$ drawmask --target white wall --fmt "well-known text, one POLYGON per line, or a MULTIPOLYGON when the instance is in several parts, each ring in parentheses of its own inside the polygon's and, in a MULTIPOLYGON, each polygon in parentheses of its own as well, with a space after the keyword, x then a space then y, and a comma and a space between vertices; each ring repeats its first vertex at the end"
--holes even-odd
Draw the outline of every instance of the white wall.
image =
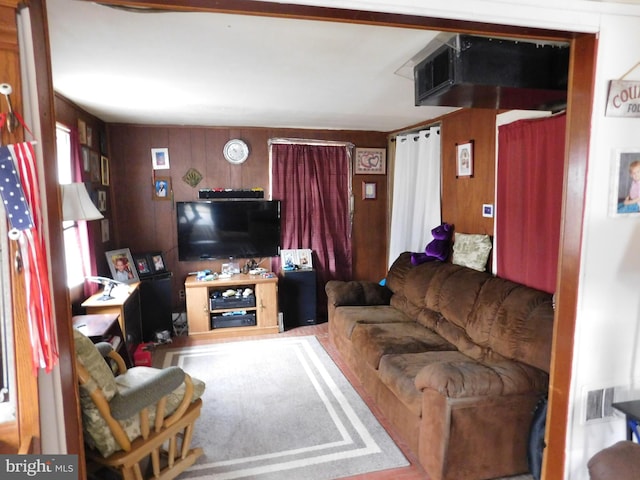
MULTIPOLYGON (((600 28, 594 108, 588 176, 586 212, 583 237, 582 278, 579 299, 575 345, 571 413, 568 444, 568 479, 587 479, 586 463, 593 454, 605 447, 625 438, 625 425, 621 415, 607 421, 585 422, 585 391, 606 387, 616 387, 615 401, 640 398, 640 218, 636 216, 614 217, 609 215, 611 169, 617 148, 640 149, 640 118, 624 118, 604 117, 609 80, 620 78, 640 60, 637 47, 640 43, 640 16, 603 15, 600 28)), ((640 67, 636 69, 624 79, 640 81, 640 67)))

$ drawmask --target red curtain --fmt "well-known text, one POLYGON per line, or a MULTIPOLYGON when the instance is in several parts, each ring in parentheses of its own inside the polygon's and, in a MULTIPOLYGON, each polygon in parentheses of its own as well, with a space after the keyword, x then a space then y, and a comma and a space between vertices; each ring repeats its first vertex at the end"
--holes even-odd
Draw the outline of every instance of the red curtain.
POLYGON ((351 280, 352 268, 350 199, 349 194, 349 170, 350 156, 346 146, 334 146, 299 144, 272 144, 272 198, 282 201, 282 249, 309 248, 313 250, 313 263, 317 276, 317 294, 318 316, 326 314, 326 296, 324 292, 324 286, 330 279, 351 280))
MULTIPOLYGON (((86 221, 77 221, 77 237, 74 242, 79 246, 79 253, 82 257, 82 263, 85 277, 97 275, 97 268, 94 248, 89 240, 88 226, 86 221)), ((83 182, 83 165, 78 130, 75 128, 70 128, 70 145, 72 177, 74 182, 83 182)), ((87 297, 97 292, 99 286, 95 283, 85 281, 83 289, 85 297, 87 297)))
POLYGON ((523 120, 499 127, 497 192, 496 207, 497 275, 551 293, 555 292, 560 233, 561 211, 563 183, 566 115, 562 114, 542 119, 523 120))

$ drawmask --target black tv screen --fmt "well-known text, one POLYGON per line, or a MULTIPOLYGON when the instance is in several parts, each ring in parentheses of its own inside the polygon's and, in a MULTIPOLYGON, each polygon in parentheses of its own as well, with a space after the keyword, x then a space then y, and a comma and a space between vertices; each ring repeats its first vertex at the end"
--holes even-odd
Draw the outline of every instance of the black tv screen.
POLYGON ((208 259, 270 257, 279 256, 281 243, 280 200, 221 200, 212 201, 176 202, 177 218, 178 254, 180 261, 195 261, 208 259))

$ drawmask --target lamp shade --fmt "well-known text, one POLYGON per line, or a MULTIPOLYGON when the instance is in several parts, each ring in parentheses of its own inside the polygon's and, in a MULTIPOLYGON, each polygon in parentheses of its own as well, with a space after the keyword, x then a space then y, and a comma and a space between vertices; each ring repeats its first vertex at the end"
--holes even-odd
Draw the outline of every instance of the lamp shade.
POLYGON ((62 201, 63 221, 94 220, 105 218, 103 216, 93 203, 89 196, 84 183, 72 183, 61 185, 62 191, 62 201))

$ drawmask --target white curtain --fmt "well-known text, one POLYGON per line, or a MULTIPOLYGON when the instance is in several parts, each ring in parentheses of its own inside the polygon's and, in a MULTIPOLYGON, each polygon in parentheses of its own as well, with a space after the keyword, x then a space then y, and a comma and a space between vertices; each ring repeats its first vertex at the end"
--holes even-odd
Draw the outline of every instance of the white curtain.
POLYGON ((427 243, 432 240, 431 230, 441 223, 441 166, 440 127, 432 127, 421 131, 396 137, 392 206, 388 264, 391 265, 398 255, 405 251, 423 252, 427 243))

